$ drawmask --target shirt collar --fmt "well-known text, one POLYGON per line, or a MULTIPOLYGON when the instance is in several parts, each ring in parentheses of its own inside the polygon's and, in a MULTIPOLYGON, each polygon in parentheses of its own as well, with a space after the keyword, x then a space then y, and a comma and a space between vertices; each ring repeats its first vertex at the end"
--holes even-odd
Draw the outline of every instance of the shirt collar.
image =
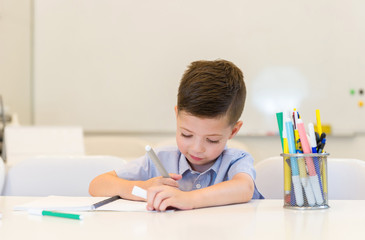
MULTIPOLYGON (((186 158, 183 154, 180 154, 179 165, 179 174, 183 175, 186 171, 190 171, 194 172, 194 171, 189 164, 186 158)), ((214 171, 217 175, 217 173, 222 161, 222 154, 221 154, 212 166, 204 172, 200 174, 203 174, 210 171, 214 171)))
POLYGON ((180 154, 179 165, 179 174, 183 175, 187 170, 192 171, 192 170, 189 164, 186 159, 186 157, 182 154, 180 154))

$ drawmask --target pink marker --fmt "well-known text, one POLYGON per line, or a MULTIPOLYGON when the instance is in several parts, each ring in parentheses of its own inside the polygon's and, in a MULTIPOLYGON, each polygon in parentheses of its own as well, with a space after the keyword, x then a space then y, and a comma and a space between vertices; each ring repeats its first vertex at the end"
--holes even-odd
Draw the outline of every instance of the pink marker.
MULTIPOLYGON (((311 151, 310 144, 309 144, 305 129, 302 119, 298 119, 297 122, 297 126, 303 151, 304 154, 308 154, 312 153, 311 151)), ((315 167, 313 161, 314 160, 310 157, 305 157, 309 175, 312 176, 316 175, 315 167)))
MULTIPOLYGON (((316 201, 316 203, 320 205, 321 204, 323 203, 323 199, 320 187, 320 185, 315 169, 314 163, 312 157, 305 157, 305 159, 309 175, 310 183, 311 183, 314 194, 316 201)), ((304 154, 310 154, 311 150, 310 146, 302 119, 298 119, 298 121, 297 126, 303 151, 304 154)))

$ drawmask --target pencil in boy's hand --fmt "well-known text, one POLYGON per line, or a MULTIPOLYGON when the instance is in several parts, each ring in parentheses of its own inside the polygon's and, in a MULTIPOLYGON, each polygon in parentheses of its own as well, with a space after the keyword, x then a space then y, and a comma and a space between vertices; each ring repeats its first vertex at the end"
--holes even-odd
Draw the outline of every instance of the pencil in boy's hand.
POLYGON ((160 173, 164 178, 170 178, 169 174, 168 173, 157 156, 152 148, 148 145, 145 148, 146 151, 156 167, 160 173))

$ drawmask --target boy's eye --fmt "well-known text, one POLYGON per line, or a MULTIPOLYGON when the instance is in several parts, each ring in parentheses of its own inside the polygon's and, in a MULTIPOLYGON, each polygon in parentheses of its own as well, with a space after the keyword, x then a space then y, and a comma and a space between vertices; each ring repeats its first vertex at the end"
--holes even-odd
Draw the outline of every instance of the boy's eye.
POLYGON ((181 136, 185 138, 189 138, 193 136, 192 135, 188 135, 188 134, 181 133, 181 136))
POLYGON ((215 144, 219 143, 219 140, 214 140, 208 139, 206 140, 210 143, 214 143, 215 144))

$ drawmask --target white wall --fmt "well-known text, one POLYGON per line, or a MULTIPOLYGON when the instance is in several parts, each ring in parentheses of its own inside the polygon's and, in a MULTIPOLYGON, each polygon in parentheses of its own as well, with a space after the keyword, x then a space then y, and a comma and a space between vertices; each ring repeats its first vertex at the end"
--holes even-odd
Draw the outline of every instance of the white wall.
MULTIPOLYGON (((11 111, 18 113, 21 124, 32 124, 32 91, 33 87, 31 77, 32 73, 31 52, 31 47, 32 43, 31 39, 32 31, 31 14, 32 4, 32 0, 2 0, 0 3, 0 94, 2 95, 6 105, 9 106, 11 111)), ((173 137, 173 133, 169 134, 134 134, 116 133, 104 135, 88 133, 86 135, 86 152, 92 154, 105 154, 109 153, 124 156, 117 144, 121 144, 120 138, 129 137, 142 138, 147 142, 156 143, 165 139, 173 137), (111 149, 111 145, 115 146, 111 149)), ((333 157, 347 157, 365 159, 365 151, 362 151, 365 145, 365 134, 359 134, 357 135, 329 137, 326 149, 333 157)), ((280 154, 281 150, 279 137, 275 136, 237 136, 236 139, 247 145, 254 158, 258 161, 271 156, 276 156, 280 154)), ((128 157, 134 157, 131 153, 128 157)), ((80 88, 80 93, 84 90, 80 88)))
MULTIPOLYGON (((105 134, 85 133, 85 150, 86 154, 99 155, 113 155, 129 159, 132 159, 140 156, 145 153, 144 151, 144 147, 147 143, 153 146, 157 146, 162 143, 166 144, 170 143, 174 143, 174 134, 105 134)), ((330 157, 335 158, 355 158, 365 160, 365 152, 361 151, 365 145, 365 134, 358 134, 360 135, 338 137, 329 136, 327 140, 327 144, 325 148, 326 152, 330 153, 330 157)), ((256 162, 272 156, 279 156, 281 153, 281 145, 279 136, 237 136, 233 139, 243 144, 252 155, 256 162)))
POLYGON ((8 107, 9 111, 18 113, 21 123, 30 125, 32 117, 32 103, 31 64, 31 0, 1 0, 0 3, 0 94, 3 97, 4 105, 8 107))
MULTIPOLYGON (((335 137, 331 136, 328 137, 325 149, 326 152, 330 153, 330 157, 335 158, 355 158, 365 160, 365 152, 361 150, 365 147, 365 134, 359 134, 354 136, 339 136, 335 137)), ((239 136, 235 139, 238 139, 245 143, 249 148, 251 153, 254 157, 257 162, 268 157, 275 156, 279 156, 281 152, 281 145, 279 136, 256 137, 252 136, 247 137, 243 136, 239 136)))
POLYGON ((176 96, 179 80, 187 65, 193 60, 224 58, 232 61, 243 70, 248 94, 243 118, 246 124, 241 132, 247 134, 260 134, 277 131, 275 112, 297 108, 305 123, 313 119, 315 108, 320 109, 323 123, 330 124, 333 132, 337 134, 365 132, 365 111, 356 102, 365 99, 365 94, 358 94, 358 88, 364 88, 365 40, 365 13, 365 1, 317 0, 298 1, 286 0, 228 0, 222 1, 200 0, 156 0, 152 1, 118 0, 34 0, 34 54, 33 58, 34 82, 34 120, 36 124, 51 124, 82 125, 88 131, 170 132, 174 131, 174 115, 172 110, 176 102, 176 96), (345 106, 339 115, 338 109, 332 106, 345 106), (356 95, 349 94, 352 88, 356 90, 356 95), (344 123, 351 120, 351 124, 344 123))

